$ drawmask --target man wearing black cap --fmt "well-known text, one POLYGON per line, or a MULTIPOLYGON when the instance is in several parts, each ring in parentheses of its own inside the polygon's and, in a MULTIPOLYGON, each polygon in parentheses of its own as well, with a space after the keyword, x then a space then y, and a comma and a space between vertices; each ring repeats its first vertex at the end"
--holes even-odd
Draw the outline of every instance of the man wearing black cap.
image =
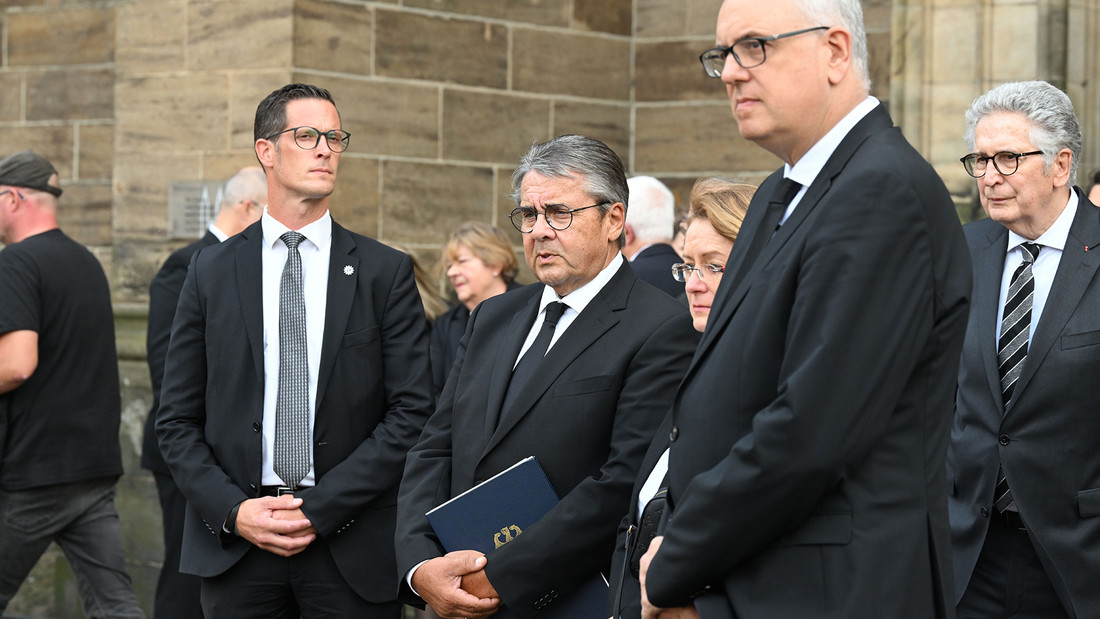
POLYGON ((114 505, 115 487, 122 468, 119 440, 120 390, 109 287, 102 266, 88 250, 65 235, 58 227, 56 209, 61 190, 57 171, 47 160, 28 149, 0 160, 0 240, 8 244, 0 253, 0 395, 0 615, 49 544, 57 541, 71 564, 83 601, 85 615, 92 617, 143 617, 125 568, 118 515, 114 505))

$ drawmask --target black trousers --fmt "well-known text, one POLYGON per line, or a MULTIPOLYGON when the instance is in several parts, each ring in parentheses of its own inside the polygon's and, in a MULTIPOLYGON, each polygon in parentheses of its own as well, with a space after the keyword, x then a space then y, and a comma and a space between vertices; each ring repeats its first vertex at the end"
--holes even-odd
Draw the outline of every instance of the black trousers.
POLYGON ((201 586, 202 607, 207 619, 261 618, 266 619, 341 619, 351 617, 367 619, 400 619, 403 605, 396 601, 379 604, 368 602, 353 591, 340 573, 323 539, 317 537, 304 551, 291 557, 281 557, 253 546, 232 568, 217 577, 203 578, 201 586))
POLYGON ((179 569, 186 501, 170 475, 154 473, 162 511, 163 535, 165 554, 156 589, 154 615, 158 619, 203 619, 203 614, 200 602, 200 580, 197 576, 181 573, 179 569))
POLYGON ((1069 615, 1061 603, 1026 531, 1009 528, 995 521, 991 521, 988 533, 970 581, 965 592, 956 609, 958 619, 1068 619, 1069 615))

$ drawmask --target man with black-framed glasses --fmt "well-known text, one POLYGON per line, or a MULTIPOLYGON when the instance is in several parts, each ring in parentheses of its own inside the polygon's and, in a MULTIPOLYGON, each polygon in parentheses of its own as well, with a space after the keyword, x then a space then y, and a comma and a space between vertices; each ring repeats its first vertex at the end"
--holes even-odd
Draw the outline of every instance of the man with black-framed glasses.
POLYGON ((192 259, 177 309, 166 359, 156 430, 164 458, 188 502, 180 570, 201 577, 201 604, 206 617, 357 617, 395 619, 401 614, 393 549, 397 489, 406 453, 418 436, 433 404, 426 326, 409 256, 343 228, 328 213, 340 159, 351 141, 329 91, 309 84, 290 84, 271 93, 258 105, 254 127, 255 153, 267 177, 267 205, 259 221, 222 243, 204 248, 192 259))
POLYGON ((643 617, 684 616, 757 618, 834 616, 926 619, 952 616, 944 457, 970 286, 969 258, 953 201, 935 171, 906 141, 881 103, 871 96, 866 40, 860 0, 725 0, 717 20, 716 47, 700 55, 704 72, 723 83, 741 136, 770 151, 785 163, 757 189, 728 260, 700 345, 676 396, 670 440, 668 499, 663 528, 642 560, 643 617))
MULTIPOLYGON (((687 310, 670 296, 637 279, 621 252, 629 190, 620 159, 604 143, 583 136, 566 135, 532 146, 512 176, 512 223, 522 235, 527 263, 540 283, 487 299, 472 312, 446 386, 418 444, 409 452, 398 503, 399 525, 395 541, 403 578, 402 595, 411 604, 432 606, 442 617, 483 618, 503 607, 511 617, 566 616, 560 609, 582 582, 592 582, 608 570, 617 532, 644 453, 665 412, 697 340, 687 310), (533 454, 562 501, 539 521, 485 557, 471 550, 443 551, 424 513, 533 454)), ((594 616, 606 618, 606 599, 598 599, 594 616)))
POLYGON ((961 360, 954 422, 948 454, 949 501, 958 619, 1090 617, 1100 609, 1100 593, 1095 578, 1100 568, 1100 459, 1096 446, 1100 433, 1100 383, 1091 379, 1100 363, 1100 218, 1100 210, 1075 186, 1083 134, 1068 95, 1046 82, 1032 81, 1001 84, 975 100, 966 114, 966 141, 972 152, 961 159, 966 171, 975 178, 981 205, 989 217, 965 226, 973 260, 974 294, 961 360))

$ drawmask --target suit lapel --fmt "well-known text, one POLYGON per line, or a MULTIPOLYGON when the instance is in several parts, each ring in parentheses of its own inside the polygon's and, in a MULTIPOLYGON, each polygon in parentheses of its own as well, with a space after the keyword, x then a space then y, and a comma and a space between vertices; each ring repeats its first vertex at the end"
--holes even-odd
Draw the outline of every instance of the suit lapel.
POLYGON ((333 222, 332 227, 326 307, 322 347, 319 365, 317 393, 316 397, 317 409, 320 410, 326 387, 331 375, 344 335, 360 278, 364 276, 360 269, 360 260, 357 254, 357 247, 351 236, 344 228, 333 222))
POLYGON ((1077 308, 1088 286, 1095 278, 1100 266, 1100 249, 1094 249, 1100 242, 1100 219, 1097 208, 1079 194, 1079 203, 1051 289, 1031 342, 1015 389, 1017 394, 1025 392, 1031 379, 1054 343, 1062 333, 1069 319, 1077 308))
MULTIPOLYGON (((547 352, 540 373, 529 382, 518 395, 510 410, 502 411, 500 420, 486 448, 486 454, 500 443, 503 438, 532 408, 572 362, 596 341, 604 333, 618 322, 615 312, 625 308, 627 296, 635 278, 628 265, 624 263, 613 277, 578 316, 547 352)), ((521 329, 525 339, 531 324, 529 320, 524 323, 527 329, 521 329)))
MULTIPOLYGON (((708 323, 684 380, 693 374, 695 368, 723 330, 759 274, 768 263, 797 234, 805 234, 802 225, 816 208, 831 186, 834 178, 840 173, 863 142, 874 133, 892 127, 892 122, 884 107, 880 103, 852 128, 837 147, 806 192, 789 218, 776 233, 741 279, 735 282, 724 282, 717 292, 708 323)), ((750 239, 755 236, 776 186, 783 179, 782 168, 772 174, 758 189, 751 202, 744 226, 737 237, 750 239)), ((748 247, 741 243, 735 243, 727 263, 727 272, 740 272, 748 247)))
POLYGON ((263 240, 262 229, 258 221, 241 232, 242 242, 236 247, 235 254, 237 286, 245 331, 254 362, 258 380, 262 385, 264 378, 263 342, 262 244, 263 240))
POLYGON ((537 293, 532 295, 522 310, 514 314, 507 328, 503 330, 502 339, 490 373, 486 404, 486 440, 491 440, 498 427, 502 414, 501 408, 511 376, 513 367, 517 360, 523 344, 538 311, 542 287, 535 286, 537 293))
POLYGON ((997 323, 1002 309, 1000 303, 1000 291, 1007 245, 1007 229, 1000 225, 992 226, 987 238, 988 244, 977 252, 974 266, 975 274, 973 306, 977 312, 976 323, 978 331, 977 338, 981 352, 982 360, 993 400, 999 404, 1003 402, 997 353, 998 345, 997 323))

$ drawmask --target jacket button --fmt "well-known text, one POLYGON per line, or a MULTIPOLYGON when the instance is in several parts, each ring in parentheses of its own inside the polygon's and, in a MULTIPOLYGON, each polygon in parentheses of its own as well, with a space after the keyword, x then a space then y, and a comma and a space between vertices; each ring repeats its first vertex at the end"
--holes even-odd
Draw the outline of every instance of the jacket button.
POLYGON ((673 426, 669 434, 669 440, 672 442, 676 441, 678 437, 678 428, 677 426, 673 426))
POLYGON ((261 428, 260 424, 258 422, 254 422, 252 425, 252 430, 253 428, 254 432, 259 432, 261 428))
POLYGON ((1005 446, 1009 445, 1011 438, 1007 435, 1002 434, 999 438, 999 441, 1000 445, 1005 446))
POLYGON ((980 512, 982 517, 987 517, 989 516, 989 512, 987 508, 983 507, 980 510, 980 512))

